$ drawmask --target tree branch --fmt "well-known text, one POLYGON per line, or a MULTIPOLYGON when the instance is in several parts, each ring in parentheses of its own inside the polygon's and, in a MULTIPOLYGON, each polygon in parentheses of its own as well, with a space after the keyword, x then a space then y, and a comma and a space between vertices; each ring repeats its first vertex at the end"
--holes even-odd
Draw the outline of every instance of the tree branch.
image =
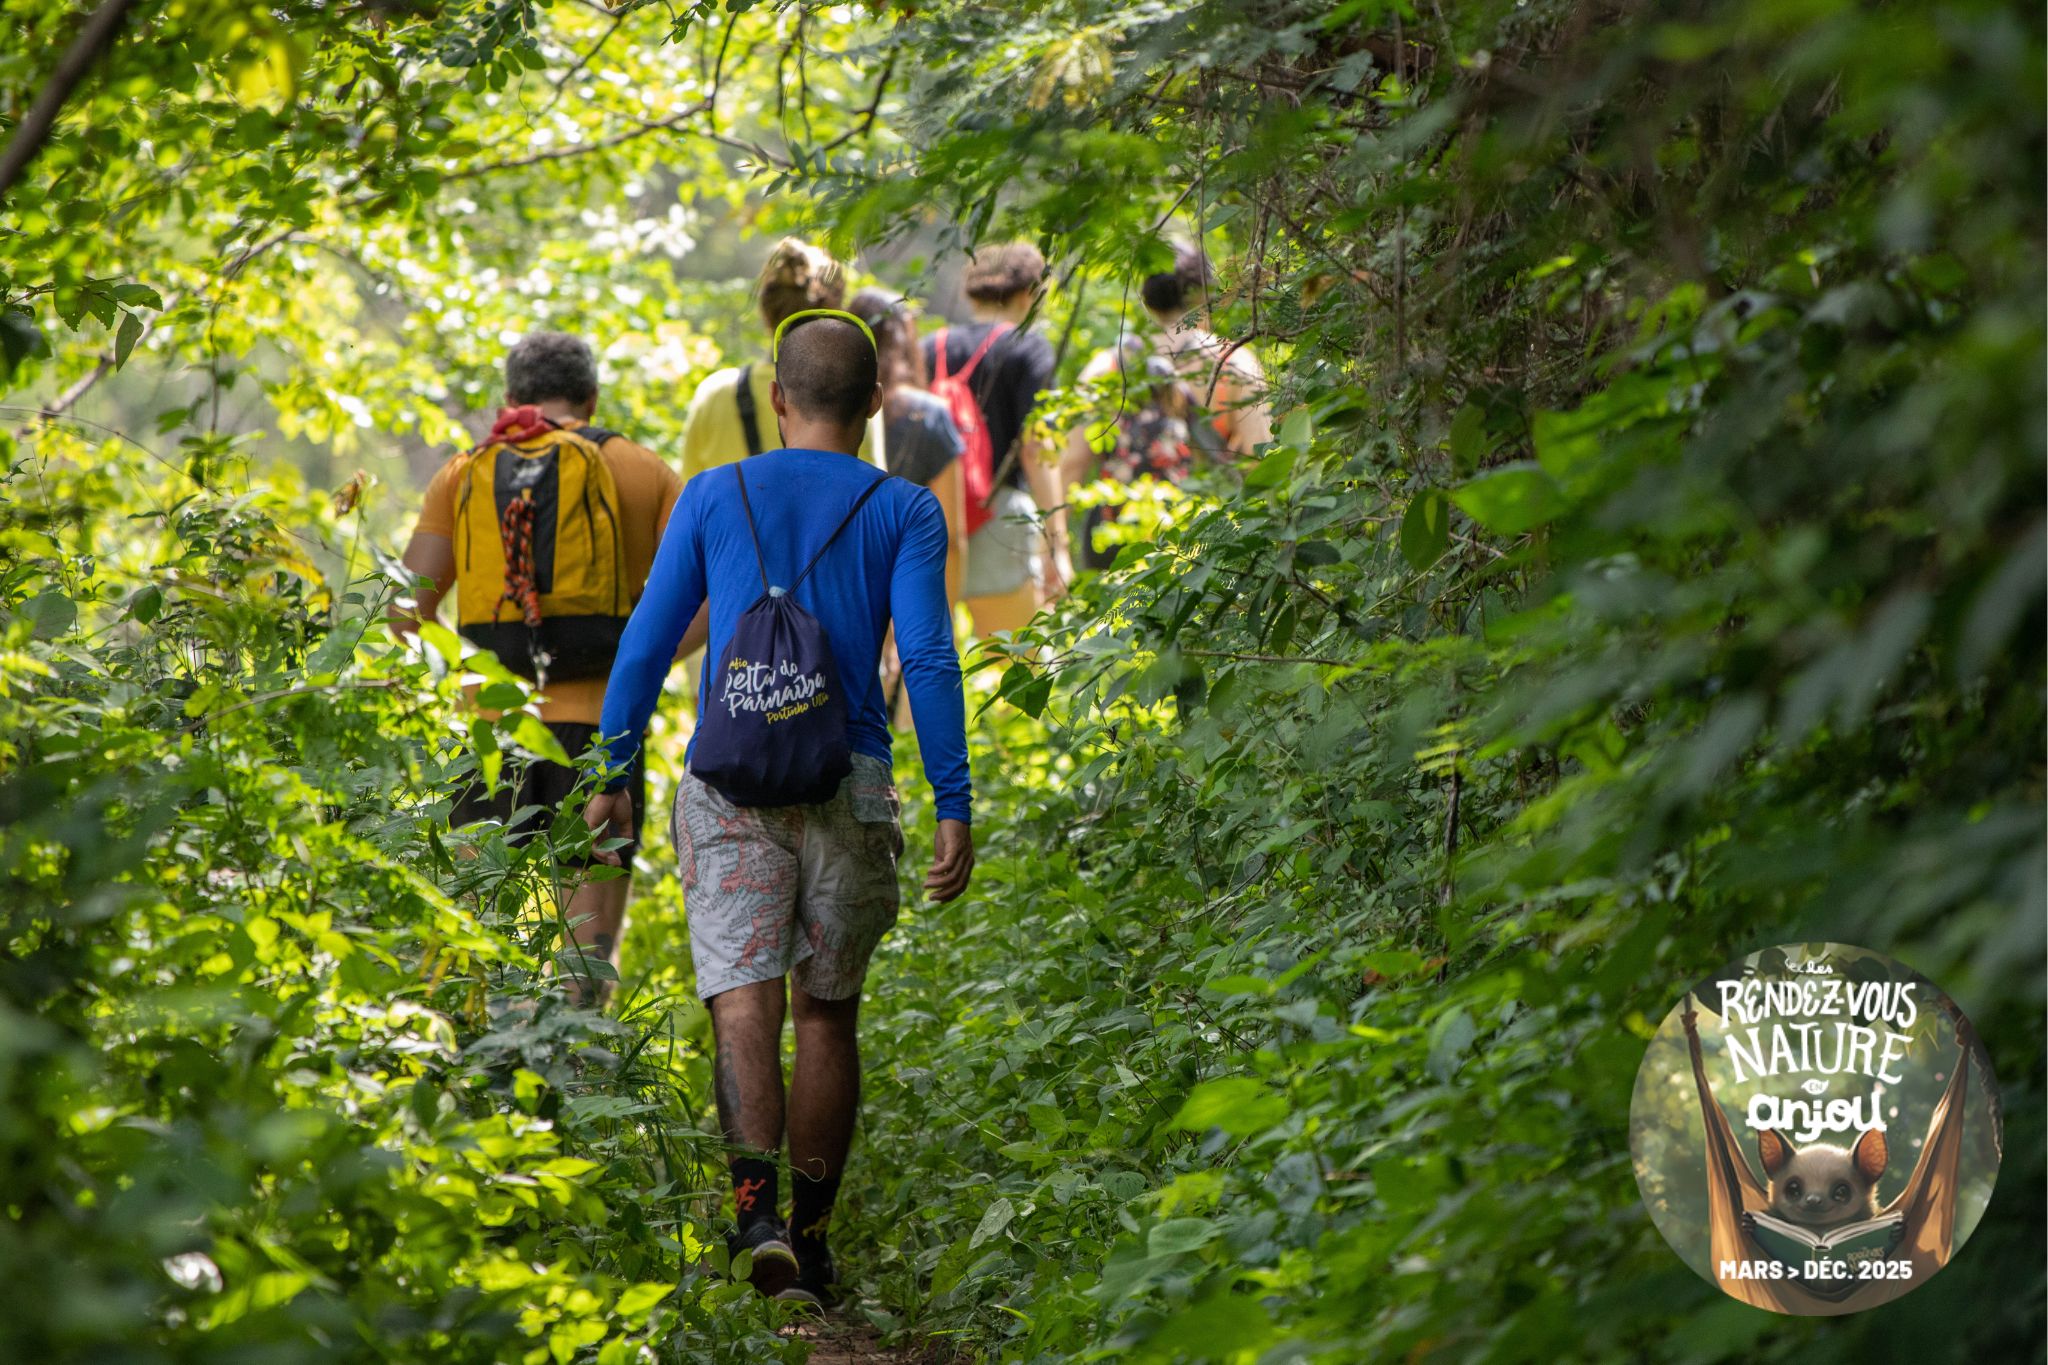
POLYGON ((900 49, 893 49, 877 81, 870 101, 861 113, 858 125, 847 130, 817 149, 819 156, 828 153, 856 137, 864 136, 871 131, 878 115, 879 108, 895 69, 900 49))
POLYGON ((571 82, 588 67, 591 62, 619 30, 632 11, 622 10, 613 17, 611 24, 587 51, 580 54, 555 83, 552 95, 546 104, 532 117, 537 120, 546 116, 559 104, 571 82))
POLYGON ((16 127, 0 159, 0 195, 4 195, 45 144, 66 101, 113 42, 134 0, 102 0, 58 63, 35 102, 16 127))
POLYGON ((714 95, 662 119, 640 122, 638 126, 589 142, 551 148, 499 162, 461 168, 442 173, 442 183, 456 182, 610 149, 656 132, 673 129, 713 107, 714 95))
MULTIPOLYGON (((115 357, 112 349, 100 353, 95 366, 38 411, 39 420, 47 421, 62 417, 115 369, 115 357)), ((252 261, 292 237, 296 229, 287 228, 249 244, 221 271, 221 281, 225 283, 233 280, 252 261)), ((139 346, 184 299, 183 294, 173 294, 153 318, 143 322, 143 331, 135 344, 139 346)), ((16 429, 15 436, 21 438, 33 432, 33 423, 16 429)))
POLYGON ((1178 652, 1187 656, 1287 665, 1307 663, 1333 667, 1354 668, 1359 666, 1357 660, 1343 660, 1314 656, 1296 656, 1234 651, 1181 648, 1178 652))

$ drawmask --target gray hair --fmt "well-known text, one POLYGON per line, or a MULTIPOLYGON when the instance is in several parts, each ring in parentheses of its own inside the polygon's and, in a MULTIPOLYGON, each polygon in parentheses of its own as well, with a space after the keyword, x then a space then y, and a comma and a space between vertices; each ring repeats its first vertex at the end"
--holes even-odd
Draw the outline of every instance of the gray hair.
POLYGON ((596 363, 591 347, 581 338, 558 332, 536 332, 523 337, 508 352, 505 364, 506 395, 515 404, 532 404, 554 399, 580 404, 594 399, 598 383, 596 363))

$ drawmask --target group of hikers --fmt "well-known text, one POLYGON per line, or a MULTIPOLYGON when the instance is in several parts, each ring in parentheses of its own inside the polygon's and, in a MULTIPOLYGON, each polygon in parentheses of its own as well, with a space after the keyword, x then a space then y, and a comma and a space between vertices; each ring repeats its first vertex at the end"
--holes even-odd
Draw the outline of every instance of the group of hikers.
MULTIPOLYGON (((974 870, 964 699, 952 608, 963 601, 979 632, 1015 629, 1073 578, 1064 490, 1095 478, 1182 480, 1200 461, 1248 453, 1271 436, 1257 361, 1204 328, 1208 264, 1193 245, 1139 291, 1156 328, 1089 359, 1083 381, 1119 379, 1114 416, 1054 443, 1032 433, 1032 411, 1055 380, 1056 351, 1032 325, 1047 276, 1043 255, 1021 241, 974 252, 964 280, 972 317, 921 337, 916 309, 901 294, 871 286, 846 297, 846 269, 822 249, 790 237, 770 251, 755 295, 769 344, 763 359, 713 373, 690 400, 678 468, 598 421, 597 360, 584 340, 553 331, 526 335, 506 355, 504 406, 483 443, 450 459, 429 483, 404 559, 415 590, 393 610, 402 634, 435 617, 450 592, 459 633, 537 683, 539 716, 576 764, 531 761, 494 791, 476 784, 456 802, 454 825, 496 820, 517 840, 586 789, 593 860, 630 868, 647 808, 643 735, 671 666, 699 655, 696 721, 670 815, 699 991, 712 1017, 715 1107, 729 1146, 736 1229, 730 1246, 762 1293, 816 1307, 831 1301, 837 1279, 825 1236, 851 1144, 861 1084, 855 1020, 869 959, 898 916, 901 837, 890 728, 906 701, 936 805, 935 849, 923 888, 936 903, 960 897, 974 870), (795 1028, 794 1071, 786 1088, 779 1045, 786 1013, 795 1028), (778 1182, 786 1140, 792 1185, 786 1222, 778 1182)), ((616 964, 630 879, 584 880, 564 911, 574 955, 616 964)), ((586 971, 565 981, 582 1003, 598 1003, 602 987, 586 971)), ((1083 566, 1101 562, 1086 528, 1078 535, 1083 566)))

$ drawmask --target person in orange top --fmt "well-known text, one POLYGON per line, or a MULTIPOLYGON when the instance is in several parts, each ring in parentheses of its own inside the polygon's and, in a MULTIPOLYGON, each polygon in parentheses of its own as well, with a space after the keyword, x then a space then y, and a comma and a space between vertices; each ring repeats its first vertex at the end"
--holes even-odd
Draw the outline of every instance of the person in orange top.
MULTIPOLYGON (((586 426, 596 410, 599 390, 595 358, 588 344, 575 336, 544 332, 527 335, 506 356, 506 412, 500 420, 533 414, 570 431, 586 426)), ((599 449, 616 485, 626 589, 638 601, 683 479, 661 457, 613 433, 599 449)), ((455 503, 462 460, 456 456, 431 479, 402 563, 424 581, 414 602, 393 607, 393 628, 406 635, 433 618, 456 579, 455 503)), ((453 816, 455 826, 486 819, 508 820, 521 807, 555 808, 575 789, 577 769, 535 760, 491 797, 479 785, 460 798, 453 816)), ((616 965, 630 878, 582 884, 566 909, 571 935, 589 958, 616 965)), ((547 682, 539 713, 569 756, 580 757, 595 736, 603 704, 606 676, 547 682)), ((645 785, 644 764, 637 759, 629 780, 635 793, 634 848, 639 844, 645 785)), ((511 832, 520 838, 547 822, 531 819, 511 832)), ((702 643, 685 640, 686 650, 702 643)))

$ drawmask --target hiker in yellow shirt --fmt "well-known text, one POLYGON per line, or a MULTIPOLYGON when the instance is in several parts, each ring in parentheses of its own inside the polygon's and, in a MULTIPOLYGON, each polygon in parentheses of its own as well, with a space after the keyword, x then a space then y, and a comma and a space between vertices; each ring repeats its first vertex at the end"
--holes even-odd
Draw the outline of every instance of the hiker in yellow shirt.
MULTIPOLYGON (((770 399, 774 366, 764 355, 761 359, 715 372, 700 383, 689 404, 681 450, 682 473, 685 481, 700 473, 782 445, 770 399)), ((794 237, 785 237, 773 248, 760 273, 755 296, 767 339, 791 315, 810 309, 842 307, 845 294, 845 268, 826 251, 794 237)), ((860 454, 870 462, 881 466, 882 434, 879 418, 872 420, 860 454)))

